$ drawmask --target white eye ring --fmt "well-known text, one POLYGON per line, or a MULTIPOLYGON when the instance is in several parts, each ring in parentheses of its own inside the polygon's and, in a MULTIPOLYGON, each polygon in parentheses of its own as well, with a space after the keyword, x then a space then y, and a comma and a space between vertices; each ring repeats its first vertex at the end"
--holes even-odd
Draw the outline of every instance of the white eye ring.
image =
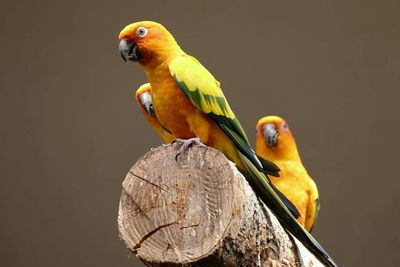
POLYGON ((281 127, 283 130, 287 130, 288 128, 288 126, 286 122, 283 122, 281 126, 281 127))
POLYGON ((140 27, 138 28, 136 33, 138 37, 142 38, 146 36, 148 31, 145 27, 140 27))

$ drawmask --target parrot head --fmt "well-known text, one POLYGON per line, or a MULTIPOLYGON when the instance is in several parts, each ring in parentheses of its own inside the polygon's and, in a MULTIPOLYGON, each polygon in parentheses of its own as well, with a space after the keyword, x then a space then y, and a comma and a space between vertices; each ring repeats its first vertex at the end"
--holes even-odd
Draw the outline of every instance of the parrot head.
POLYGON ((165 27, 158 23, 150 21, 143 21, 129 24, 120 32, 119 37, 120 42, 119 47, 120 55, 126 62, 127 60, 137 62, 145 66, 150 65, 156 65, 167 61, 171 57, 183 52, 170 32, 165 27))
POLYGON ((257 131, 257 137, 262 138, 266 146, 271 148, 276 147, 281 139, 293 138, 287 123, 285 120, 280 117, 276 116, 268 116, 264 117, 258 121, 256 129, 257 131))
POLYGON ((138 88, 138 89, 135 96, 137 102, 142 110, 145 114, 147 116, 156 116, 153 104, 152 99, 151 87, 149 83, 146 83, 138 88))
POLYGON ((259 120, 256 127, 257 132, 256 143, 257 153, 267 159, 272 160, 266 155, 275 155, 276 158, 281 158, 292 155, 293 156, 298 154, 296 144, 293 136, 289 128, 287 122, 283 118, 276 116, 267 116, 259 120))

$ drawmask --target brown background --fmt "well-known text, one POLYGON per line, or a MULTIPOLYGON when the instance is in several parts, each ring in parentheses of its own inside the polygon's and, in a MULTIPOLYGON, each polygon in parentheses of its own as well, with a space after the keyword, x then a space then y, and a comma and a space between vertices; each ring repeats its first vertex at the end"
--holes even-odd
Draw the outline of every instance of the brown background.
POLYGON ((145 122, 132 98, 135 89, 146 80, 144 73, 136 64, 124 64, 119 56, 117 36, 121 28, 131 22, 145 19, 158 20, 170 29, 186 52, 196 56, 221 81, 223 90, 250 137, 254 137, 256 121, 263 115, 278 114, 286 117, 297 139, 304 162, 319 186, 322 208, 314 234, 341 266, 395 266, 400 248, 399 142, 400 28, 400 5, 398 1, 268 1, 203 1, 196 3, 165 1, 126 1, 102 3, 98 1, 17 1, 2 1, 0 14, 1 106, 0 155, 1 169, 0 194, 0 266, 141 266, 118 238, 116 219, 122 180, 136 158, 161 142, 145 122))

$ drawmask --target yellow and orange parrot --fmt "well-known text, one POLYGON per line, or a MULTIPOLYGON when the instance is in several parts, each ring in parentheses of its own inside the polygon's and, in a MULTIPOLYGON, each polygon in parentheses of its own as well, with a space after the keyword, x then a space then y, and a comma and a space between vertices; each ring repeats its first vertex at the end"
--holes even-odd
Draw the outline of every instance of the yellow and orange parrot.
POLYGON ((156 115, 153 104, 152 99, 152 93, 150 84, 147 83, 140 86, 136 91, 135 98, 146 119, 150 124, 155 131, 161 136, 165 143, 170 143, 176 138, 166 129, 161 125, 156 115))
POLYGON ((228 104, 221 89, 220 84, 204 66, 195 58, 187 54, 181 49, 172 35, 165 27, 158 23, 149 21, 141 21, 126 26, 119 34, 119 48, 122 59, 137 62, 142 66, 151 85, 153 106, 158 119, 165 129, 172 133, 178 139, 190 139, 183 142, 182 149, 194 142, 201 142, 219 150, 237 165, 249 182, 255 192, 276 216, 286 229, 305 245, 316 257, 329 266, 337 266, 318 242, 298 223, 296 219, 274 191, 263 167, 250 146, 244 130, 228 104))
POLYGON ((271 177, 271 181, 296 207, 300 214, 298 221, 309 231, 311 231, 316 221, 319 210, 319 194, 315 183, 309 175, 304 167, 300 158, 294 137, 291 132, 286 121, 280 117, 276 116, 267 116, 259 120, 256 127, 257 131, 256 142, 256 154, 260 157, 274 162, 280 169, 280 178, 271 177))

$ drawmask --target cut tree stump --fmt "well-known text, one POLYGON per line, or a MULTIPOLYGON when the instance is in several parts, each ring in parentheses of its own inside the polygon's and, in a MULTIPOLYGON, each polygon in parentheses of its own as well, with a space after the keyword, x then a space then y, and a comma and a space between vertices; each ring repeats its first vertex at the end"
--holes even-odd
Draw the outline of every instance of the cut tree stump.
POLYGON ((175 159, 180 144, 161 146, 148 152, 135 163, 125 178, 119 207, 118 224, 120 236, 130 250, 148 266, 323 266, 302 244, 287 234, 270 210, 258 199, 244 177, 222 153, 210 147, 194 145, 175 159))

